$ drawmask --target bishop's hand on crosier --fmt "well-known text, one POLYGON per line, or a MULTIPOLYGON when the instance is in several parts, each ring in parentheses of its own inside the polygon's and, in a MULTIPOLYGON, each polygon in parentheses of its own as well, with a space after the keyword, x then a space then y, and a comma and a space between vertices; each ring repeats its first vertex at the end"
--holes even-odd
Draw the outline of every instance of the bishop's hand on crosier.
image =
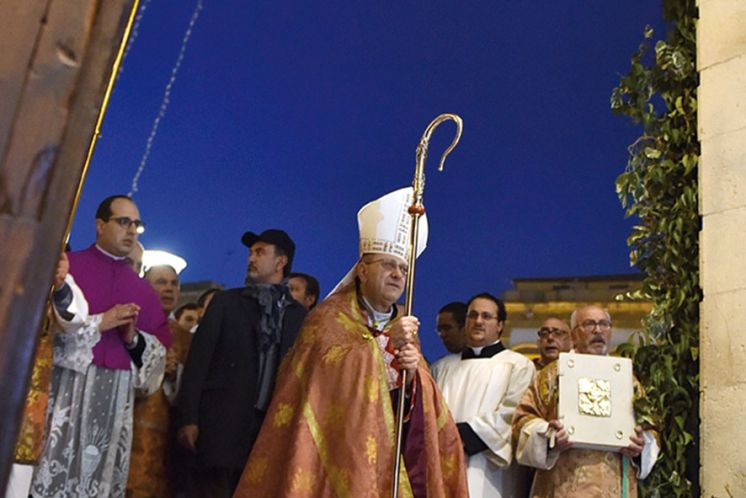
POLYGON ((388 333, 391 338, 394 349, 401 349, 404 345, 417 342, 417 336, 420 323, 416 316, 402 316, 391 322, 391 326, 388 333))
POLYGON ((420 360, 420 353, 417 344, 417 334, 420 323, 416 316, 404 316, 392 322, 389 332, 394 348, 394 353, 400 368, 407 372, 407 384, 410 384, 416 373, 420 360))
POLYGON ((407 385, 409 385, 414 378, 420 361, 420 352, 416 345, 412 343, 408 343, 399 349, 395 349, 394 351, 399 367, 407 372, 407 385))

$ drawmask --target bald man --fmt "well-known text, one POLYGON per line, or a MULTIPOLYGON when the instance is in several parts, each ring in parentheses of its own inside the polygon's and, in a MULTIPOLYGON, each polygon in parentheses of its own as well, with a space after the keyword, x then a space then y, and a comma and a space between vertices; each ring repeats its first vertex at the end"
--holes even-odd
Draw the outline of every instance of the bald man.
MULTIPOLYGON (((637 426, 634 435, 629 437, 629 444, 618 453, 597 450, 574 448, 569 439, 569 434, 558 417, 558 366, 556 361, 550 363, 537 374, 533 382, 522 398, 513 418, 513 438, 519 463, 537 468, 531 494, 532 498, 559 498, 607 496, 612 497, 622 496, 623 480, 627 481, 628 498, 637 497, 637 479, 645 478, 651 471, 659 451, 654 433, 637 426), (631 461, 624 476, 622 458, 627 458, 631 461), (554 447, 550 448, 549 441, 553 433, 555 441, 554 447)), ((584 306, 574 311, 571 317, 570 332, 576 353, 608 356, 612 335, 612 321, 608 312, 596 306, 584 306)))

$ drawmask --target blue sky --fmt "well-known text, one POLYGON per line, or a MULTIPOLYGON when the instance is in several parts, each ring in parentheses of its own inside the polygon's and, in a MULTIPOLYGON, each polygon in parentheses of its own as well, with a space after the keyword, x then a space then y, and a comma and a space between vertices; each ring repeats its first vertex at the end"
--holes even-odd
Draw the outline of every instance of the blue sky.
MULTIPOLYGON (((416 147, 426 125, 441 112, 458 113, 464 120, 463 138, 438 174, 437 160, 453 136, 453 125, 442 124, 431 143, 425 199, 430 225, 429 247, 418 262, 414 309, 422 322, 423 349, 431 360, 444 352, 434 333, 434 316, 440 305, 484 291, 499 293, 511 287, 511 278, 630 273, 625 239, 633 222, 625 220, 614 190, 614 179, 625 168, 627 147, 640 132, 625 118, 612 115, 608 98, 650 23, 662 37, 661 4, 647 0, 616 2, 437 2, 205 2, 135 198, 148 229, 141 239, 147 248, 171 250, 189 260, 183 281, 212 279, 234 287, 243 281, 247 254, 239 239, 246 229, 284 228, 298 244, 294 269, 316 275, 326 293, 357 259, 357 211, 364 203, 412 182, 416 147)), ((150 0, 114 92, 78 210, 71 241, 75 249, 92 242, 95 207, 107 194, 128 193, 195 1, 150 0)))

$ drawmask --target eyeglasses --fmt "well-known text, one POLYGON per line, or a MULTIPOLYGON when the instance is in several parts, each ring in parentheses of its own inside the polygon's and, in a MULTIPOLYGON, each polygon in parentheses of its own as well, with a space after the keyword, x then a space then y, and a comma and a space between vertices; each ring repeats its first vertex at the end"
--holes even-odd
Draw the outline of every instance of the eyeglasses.
POLYGON ((585 320, 580 324, 576 326, 582 328, 585 332, 592 333, 597 326, 600 331, 607 331, 611 329, 612 323, 608 320, 601 320, 597 321, 591 320, 585 320))
POLYGON ((551 335, 558 339, 563 339, 569 334, 565 330, 552 327, 543 327, 536 332, 540 338, 545 339, 551 335))
POLYGON ((403 263, 398 263, 394 261, 386 259, 373 259, 375 260, 363 261, 366 264, 370 264, 379 263, 384 270, 388 272, 394 272, 397 268, 401 274, 406 278, 408 274, 408 266, 403 263))
POLYGON ((145 231, 145 224, 141 220, 137 219, 134 220, 128 217, 125 216, 121 217, 112 217, 105 221, 113 221, 117 223, 121 227, 127 229, 134 224, 136 233, 141 234, 145 231))
POLYGON ((485 321, 489 321, 493 319, 497 319, 497 316, 488 312, 483 312, 471 311, 466 314, 468 320, 476 320, 479 316, 485 321))

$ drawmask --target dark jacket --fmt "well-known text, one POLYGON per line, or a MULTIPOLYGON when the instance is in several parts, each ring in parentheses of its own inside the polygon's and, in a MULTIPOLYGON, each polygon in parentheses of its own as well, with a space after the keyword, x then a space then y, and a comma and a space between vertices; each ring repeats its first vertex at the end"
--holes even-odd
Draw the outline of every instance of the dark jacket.
MULTIPOLYGON (((185 367, 178 402, 180 425, 197 424, 199 429, 197 444, 197 465, 204 468, 243 469, 264 418, 264 413, 254 407, 258 392, 259 336, 260 313, 257 301, 245 293, 242 287, 216 293, 211 302, 192 341, 185 367)), ((283 318, 279 363, 293 344, 307 311, 298 303, 291 299, 283 318)))

